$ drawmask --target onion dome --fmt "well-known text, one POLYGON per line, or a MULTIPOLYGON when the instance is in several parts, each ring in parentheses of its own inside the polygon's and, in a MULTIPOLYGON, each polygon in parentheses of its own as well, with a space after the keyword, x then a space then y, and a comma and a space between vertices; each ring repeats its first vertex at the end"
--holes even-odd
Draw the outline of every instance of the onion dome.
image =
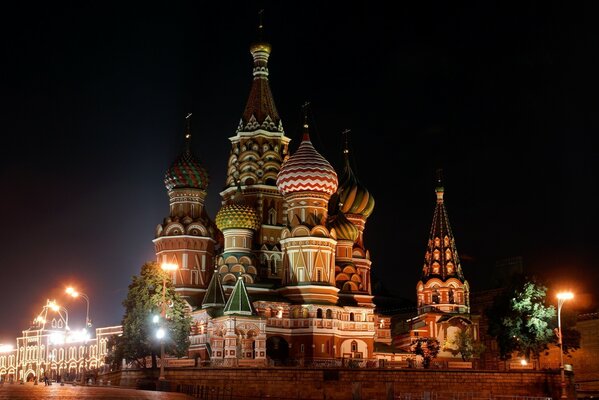
POLYGON ((291 193, 304 191, 319 192, 324 193, 330 196, 336 192, 338 185, 338 181, 337 174, 329 162, 320 154, 316 150, 311 143, 308 131, 308 125, 306 122, 302 141, 297 151, 283 163, 277 177, 277 185, 279 190, 284 196, 291 193))
POLYGON ((190 121, 191 114, 187 115, 187 127, 185 133, 185 151, 177 158, 166 172, 164 181, 166 187, 169 191, 173 189, 182 188, 195 188, 205 190, 209 182, 208 173, 203 167, 195 158, 191 152, 190 147, 191 136, 190 121))
POLYGON ((372 214, 375 204, 374 198, 363 184, 362 185, 355 175, 350 165, 348 154, 349 152, 346 145, 344 152, 345 158, 345 164, 344 173, 342 177, 342 182, 339 187, 339 193, 342 212, 348 214, 356 214, 361 215, 366 218, 372 214))
POLYGON ((250 229, 256 231, 260 228, 261 222, 257 212, 255 208, 244 201, 239 187, 238 190, 231 202, 223 206, 218 212, 215 219, 216 224, 219 230, 223 231, 226 229, 250 229))
POLYGON ((329 217, 328 227, 330 230, 335 229, 337 240, 350 240, 354 242, 358 239, 359 235, 359 230, 353 223, 348 220, 342 212, 340 212, 335 215, 329 217))

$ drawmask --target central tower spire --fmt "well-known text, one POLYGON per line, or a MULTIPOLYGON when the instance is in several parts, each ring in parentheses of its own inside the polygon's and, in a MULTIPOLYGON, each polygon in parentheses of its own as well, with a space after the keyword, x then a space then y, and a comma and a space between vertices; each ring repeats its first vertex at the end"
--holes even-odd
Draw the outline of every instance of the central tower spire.
POLYGON ((259 129, 265 130, 269 132, 283 132, 281 120, 274 102, 268 79, 269 74, 268 65, 268 60, 272 49, 270 44, 263 39, 263 29, 262 17, 263 9, 259 14, 260 20, 258 28, 258 40, 250 45, 250 52, 253 58, 253 80, 249 97, 244 110, 238 129, 238 131, 253 131, 259 129))

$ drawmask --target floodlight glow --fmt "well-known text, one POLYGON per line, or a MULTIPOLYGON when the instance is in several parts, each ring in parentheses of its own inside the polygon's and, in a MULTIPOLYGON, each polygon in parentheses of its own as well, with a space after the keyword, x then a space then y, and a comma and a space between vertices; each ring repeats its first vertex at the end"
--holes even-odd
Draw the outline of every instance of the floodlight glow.
POLYGON ((573 298, 574 296, 575 295, 571 292, 561 292, 557 294, 557 298, 561 300, 569 300, 573 298))
POLYGON ((159 328, 156 333, 156 337, 159 339, 163 339, 165 336, 165 330, 163 328, 159 328))
POLYGON ((178 269, 178 265, 177 264, 169 263, 163 263, 162 265, 161 263, 161 268, 165 271, 173 271, 178 269))
POLYGON ((14 348, 12 345, 6 344, 0 344, 0 353, 6 353, 11 352, 15 349, 14 348))
POLYGON ((152 319, 153 324, 154 323, 158 323, 159 321, 159 317, 158 315, 154 315, 152 319))

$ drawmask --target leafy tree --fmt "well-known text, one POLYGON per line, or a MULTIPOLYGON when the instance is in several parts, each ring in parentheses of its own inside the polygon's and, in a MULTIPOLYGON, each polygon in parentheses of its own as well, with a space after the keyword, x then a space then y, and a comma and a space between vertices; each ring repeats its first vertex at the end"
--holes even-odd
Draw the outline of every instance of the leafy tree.
POLYGON ((424 368, 428 368, 430 366, 430 362, 437 356, 440 350, 440 346, 439 342, 436 338, 426 337, 420 337, 412 343, 410 349, 413 354, 422 356, 423 360, 423 364, 424 368))
POLYGON ((444 350, 451 352, 455 356, 460 354, 463 361, 467 361, 474 357, 479 357, 482 352, 484 351, 485 347, 480 341, 475 341, 470 328, 460 330, 455 333, 454 338, 450 339, 444 347, 444 350))
POLYGON ((105 359, 105 363, 109 365, 111 370, 115 370, 120 369, 121 361, 124 357, 123 351, 124 347, 122 344, 124 338, 120 335, 114 335, 110 336, 106 344, 107 352, 105 359))
POLYGON ((556 339, 552 327, 556 312, 555 307, 545 305, 547 287, 538 282, 522 275, 516 277, 512 280, 513 284, 500 295, 496 297, 494 303, 486 312, 489 319, 489 334, 497 340, 500 352, 500 357, 505 360, 510 358, 514 351, 520 356, 528 358, 532 356, 538 357, 541 352, 547 349, 547 345, 556 339))
POLYGON ((134 276, 128 290, 127 298, 123 302, 125 313, 122 321, 123 331, 121 339, 116 342, 119 352, 127 361, 136 363, 140 368, 145 368, 145 357, 152 356, 152 367, 156 369, 156 356, 160 351, 160 341, 156 338, 157 324, 153 322, 153 317, 161 314, 163 287, 163 281, 166 277, 166 286, 165 296, 167 308, 166 313, 166 319, 159 324, 164 323, 167 333, 164 340, 165 353, 180 357, 186 355, 190 344, 189 335, 191 328, 191 318, 187 312, 186 304, 174 290, 168 273, 163 270, 157 262, 148 262, 142 266, 140 276, 134 276))

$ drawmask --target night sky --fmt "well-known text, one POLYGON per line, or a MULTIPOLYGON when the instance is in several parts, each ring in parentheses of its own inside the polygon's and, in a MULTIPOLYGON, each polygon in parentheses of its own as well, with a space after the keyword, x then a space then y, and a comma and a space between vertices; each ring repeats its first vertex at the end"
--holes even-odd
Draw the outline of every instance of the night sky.
POLYGON ((70 283, 90 297, 90 317, 96 326, 120 325, 128 284, 144 262, 155 259, 152 242, 155 228, 168 213, 168 198, 163 182, 164 173, 183 147, 184 116, 192 111, 193 151, 210 173, 207 209, 212 218, 218 210, 230 144, 246 102, 253 75, 249 44, 256 39, 258 10, 264 7, 265 35, 273 48, 269 64, 271 88, 293 152, 300 141, 303 102, 310 101, 311 138, 316 148, 341 173, 342 130, 351 129, 349 141, 356 174, 377 201, 364 238, 373 260, 373 280, 395 295, 414 300, 435 205, 435 170, 443 168, 446 205, 465 275, 474 291, 492 287, 495 261, 520 255, 528 272, 544 276, 552 289, 573 288, 581 307, 593 307, 591 294, 599 284, 592 251, 597 249, 598 151, 594 142, 599 126, 599 29, 591 3, 522 2, 517 7, 490 2, 367 2, 353 6, 346 2, 221 2, 217 5, 190 1, 162 2, 99 2, 66 6, 56 2, 3 9, 0 26, 2 41, 0 170, 3 184, 0 200, 1 242, 0 342, 11 344, 50 298, 68 307, 71 327, 83 326, 86 302, 67 298, 62 291, 70 283))

